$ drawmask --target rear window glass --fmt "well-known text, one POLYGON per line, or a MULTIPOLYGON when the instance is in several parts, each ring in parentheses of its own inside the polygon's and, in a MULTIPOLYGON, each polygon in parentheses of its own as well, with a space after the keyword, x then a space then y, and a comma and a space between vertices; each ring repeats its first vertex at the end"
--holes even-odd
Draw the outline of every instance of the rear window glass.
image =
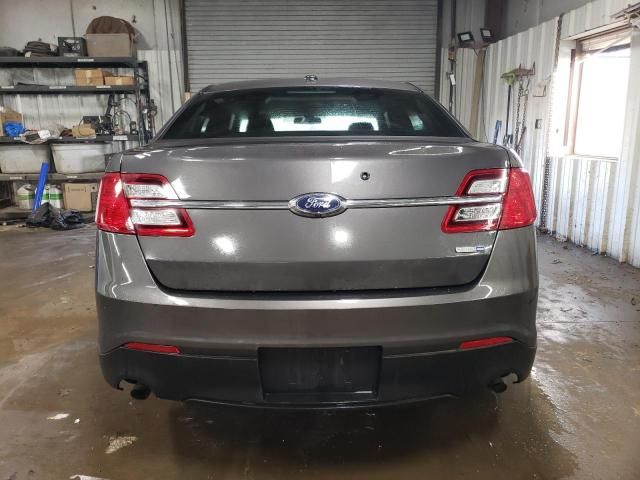
POLYGON ((216 93, 200 95, 184 110, 163 135, 162 139, 184 139, 238 137, 270 137, 300 135, 309 136, 338 135, 377 136, 375 135, 466 137, 465 133, 449 115, 430 98, 417 92, 384 89, 304 87, 300 88, 274 88, 216 93))

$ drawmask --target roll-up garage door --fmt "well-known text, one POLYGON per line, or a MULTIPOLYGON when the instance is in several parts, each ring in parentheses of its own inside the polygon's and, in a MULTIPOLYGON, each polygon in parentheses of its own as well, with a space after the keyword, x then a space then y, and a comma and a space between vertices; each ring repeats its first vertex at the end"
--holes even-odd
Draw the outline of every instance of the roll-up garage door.
POLYGON ((347 76, 412 82, 429 93, 433 93, 435 85, 438 0, 184 0, 188 71, 190 90, 195 92, 210 84, 240 80, 275 77, 301 77, 309 73, 325 77, 347 76))

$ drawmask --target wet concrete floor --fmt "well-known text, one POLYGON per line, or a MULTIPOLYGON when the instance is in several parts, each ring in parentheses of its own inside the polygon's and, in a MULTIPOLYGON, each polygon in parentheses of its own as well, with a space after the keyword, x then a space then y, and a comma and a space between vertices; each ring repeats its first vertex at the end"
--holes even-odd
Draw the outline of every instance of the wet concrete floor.
POLYGON ((102 379, 97 362, 95 309, 93 295, 94 227, 70 232, 56 232, 8 227, 0 230, 0 480, 41 479, 240 479, 423 479, 427 478, 510 479, 640 479, 640 270, 543 236, 540 240, 541 293, 539 307, 539 350, 532 377, 499 396, 487 391, 469 398, 440 400, 413 406, 346 412, 275 412, 222 407, 197 407, 162 400, 132 401, 127 393, 111 389, 102 379))

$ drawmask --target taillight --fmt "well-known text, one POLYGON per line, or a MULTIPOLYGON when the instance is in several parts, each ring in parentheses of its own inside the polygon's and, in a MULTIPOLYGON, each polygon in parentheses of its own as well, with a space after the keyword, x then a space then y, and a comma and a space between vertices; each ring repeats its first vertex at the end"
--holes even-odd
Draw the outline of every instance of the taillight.
POLYGON ((95 221, 98 229, 110 232, 129 234, 136 234, 129 215, 129 204, 124 194, 122 181, 119 173, 106 173, 102 178, 99 190, 95 221))
POLYGON ((459 346, 459 349, 464 350, 471 349, 488 347, 493 346, 500 345, 513 342, 513 338, 509 337, 491 337, 487 338, 467 341, 462 342, 459 346))
POLYGON ((515 168, 510 170, 508 188, 503 203, 503 211, 499 227, 500 230, 512 229, 527 226, 534 223, 537 215, 534 197, 529 174, 521 168, 515 168))
POLYGON ((123 346, 128 349, 148 352, 170 354, 180 354, 180 351, 178 347, 169 345, 162 345, 145 343, 137 342, 129 342, 123 346))
POLYGON ((508 169, 483 169, 470 171, 464 178, 457 191, 455 196, 470 199, 469 203, 450 206, 442 224, 442 232, 447 233, 457 233, 487 231, 496 230, 499 222, 502 209, 502 196, 506 190, 508 169), (494 200, 490 202, 486 202, 487 197, 494 200))
POLYGON ((103 176, 100 186, 98 202, 96 213, 96 222, 98 229, 111 232, 129 234, 137 234, 143 236, 172 236, 189 237, 194 235, 195 229, 186 210, 181 208, 157 207, 132 207, 131 200, 174 200, 178 198, 173 188, 164 176, 152 174, 132 174, 108 173, 103 176))
POLYGON ((460 197, 463 202, 450 206, 443 220, 441 228, 444 233, 464 233, 500 230, 523 227, 531 224, 535 221, 536 215, 535 204, 528 174, 520 168, 510 169, 491 169, 473 170, 466 175, 456 193, 456 197, 460 197))

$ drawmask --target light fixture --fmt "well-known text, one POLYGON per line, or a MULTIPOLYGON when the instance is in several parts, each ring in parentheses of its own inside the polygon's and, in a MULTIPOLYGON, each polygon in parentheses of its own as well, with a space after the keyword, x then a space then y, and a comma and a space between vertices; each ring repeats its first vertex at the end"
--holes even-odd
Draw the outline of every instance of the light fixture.
POLYGON ((494 38, 492 30, 488 28, 480 28, 480 31, 482 39, 485 43, 490 43, 494 41, 494 38))
POLYGON ((466 32, 462 32, 457 34, 458 40, 460 45, 468 44, 473 42, 474 38, 472 32, 468 31, 466 32))

